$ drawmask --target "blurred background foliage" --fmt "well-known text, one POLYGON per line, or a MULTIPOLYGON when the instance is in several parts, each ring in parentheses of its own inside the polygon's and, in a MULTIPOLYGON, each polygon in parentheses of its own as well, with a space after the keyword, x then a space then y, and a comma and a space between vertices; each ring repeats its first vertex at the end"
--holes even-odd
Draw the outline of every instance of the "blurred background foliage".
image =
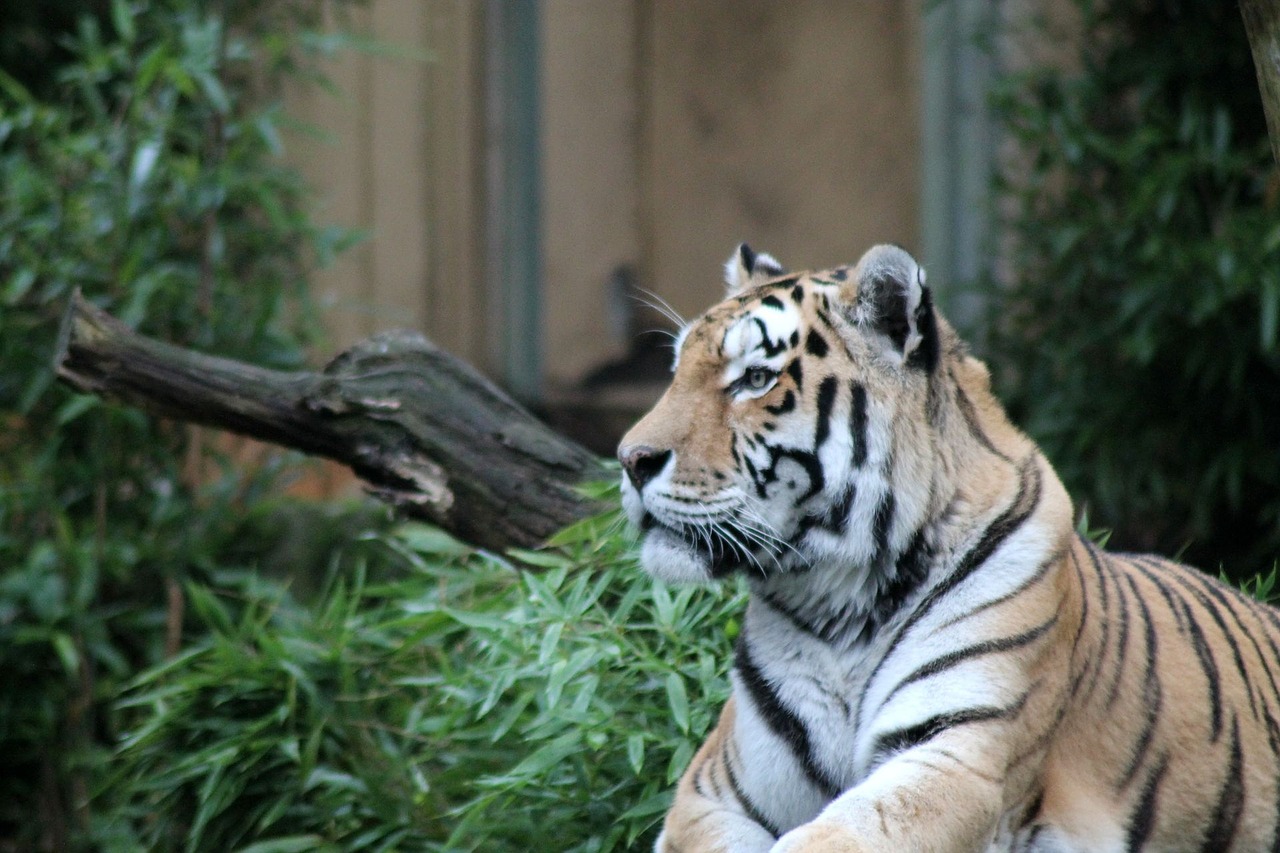
MULTIPOLYGON (((674 782, 722 701, 742 590, 670 591, 641 577, 617 528, 598 518, 565 532, 554 550, 501 557, 472 551, 422 526, 391 527, 370 507, 309 507, 276 497, 282 461, 246 472, 196 431, 63 391, 49 368, 57 322, 73 287, 148 334, 277 368, 300 365, 317 329, 306 273, 355 239, 312 220, 306 188, 278 156, 290 123, 277 106, 283 81, 324 86, 309 60, 343 42, 314 30, 325 8, 308 0, 103 0, 0 4, 0 469, 0 850, 601 850, 647 848, 674 782)), ((1194 0, 1100 4, 1077 0, 1086 29, 1078 68, 1034 68, 1005 79, 996 102, 1017 151, 998 188, 1012 276, 995 287, 988 349, 1014 414, 1045 446, 1095 523, 1115 525, 1112 545, 1186 551, 1204 567, 1252 576, 1280 553, 1280 235, 1277 175, 1268 153, 1244 35, 1234 6, 1194 0)))
POLYGON ((995 97, 1000 121, 1016 148, 997 188, 1011 280, 992 285, 989 343, 998 390, 1016 420, 1040 442, 1093 523, 1114 528, 1112 547, 1176 554, 1213 573, 1220 567, 1237 580, 1268 569, 1280 551, 1280 173, 1272 159, 1247 40, 1237 6, 1205 0, 1171 0, 1109 3, 1074 0, 1084 26, 1074 67, 1037 67, 1006 77, 995 97))
POLYGON ((92 844, 102 814, 92 804, 121 728, 114 700, 122 682, 181 648, 192 629, 185 619, 183 586, 242 563, 244 529, 271 509, 265 500, 278 463, 247 473, 234 467, 192 429, 70 393, 53 382, 51 360, 59 318, 73 289, 153 335, 276 367, 298 366, 317 325, 304 274, 347 242, 348 234, 312 222, 303 185, 279 160, 283 122, 275 92, 287 76, 306 72, 305 36, 322 9, 313 2, 61 1, 0 5, 0 432, 0 849, 75 849, 92 844))

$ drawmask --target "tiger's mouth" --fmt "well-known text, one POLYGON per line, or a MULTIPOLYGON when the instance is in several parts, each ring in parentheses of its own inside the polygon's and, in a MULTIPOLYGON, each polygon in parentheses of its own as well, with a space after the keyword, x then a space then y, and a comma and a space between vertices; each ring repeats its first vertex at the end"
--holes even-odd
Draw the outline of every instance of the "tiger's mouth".
POLYGON ((646 537, 657 536, 673 540, 705 563, 709 577, 719 579, 738 571, 754 570, 761 571, 768 561, 762 561, 761 555, 747 545, 742 539, 742 534, 732 528, 732 522, 674 523, 663 522, 646 510, 641 520, 640 527, 646 537))

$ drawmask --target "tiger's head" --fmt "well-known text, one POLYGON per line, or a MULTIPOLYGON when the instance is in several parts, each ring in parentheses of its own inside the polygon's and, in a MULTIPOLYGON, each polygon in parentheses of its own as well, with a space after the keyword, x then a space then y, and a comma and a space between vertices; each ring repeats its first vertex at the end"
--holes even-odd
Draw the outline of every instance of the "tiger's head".
POLYGON ((870 575, 920 543, 924 522, 939 511, 948 464, 937 454, 942 373, 972 368, 960 342, 933 307, 923 270, 905 250, 891 245, 875 246, 855 266, 795 274, 743 244, 726 263, 727 298, 687 325, 677 337, 673 380, 660 401, 623 437, 617 454, 623 466, 622 495, 627 516, 642 532, 641 564, 655 577, 673 582, 706 581, 740 570, 757 577, 792 572, 836 560, 870 575))

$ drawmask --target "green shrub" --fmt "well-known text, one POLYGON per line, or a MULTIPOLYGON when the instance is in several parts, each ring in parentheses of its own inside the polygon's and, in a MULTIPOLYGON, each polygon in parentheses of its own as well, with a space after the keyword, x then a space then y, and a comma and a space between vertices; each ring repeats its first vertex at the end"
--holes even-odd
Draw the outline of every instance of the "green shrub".
POLYGON ((990 336, 996 377, 1015 417, 1042 443, 1076 499, 1088 506, 1095 521, 1114 528, 1113 546, 1178 553, 1206 568, 1244 577, 1269 566, 1280 549, 1280 175, 1271 159, 1249 50, 1237 6, 1206 0, 1098 3, 1076 0, 1084 25, 1077 71, 1037 68, 1007 80, 996 105, 1020 152, 998 187, 1002 207, 1010 211, 1013 281, 998 296, 990 336))
POLYGON ((0 833, 0 848, 74 849, 88 844, 94 813, 88 802, 117 723, 108 701, 120 682, 172 651, 181 639, 183 582, 218 570, 273 473, 269 469, 250 477, 230 473, 183 427, 72 394, 55 383, 51 365, 59 317, 74 289, 152 335, 277 367, 299 365, 314 313, 304 288, 307 269, 339 247, 345 236, 310 221, 300 180, 280 159, 281 117, 273 89, 297 60, 299 39, 321 8, 302 1, 211 4, 189 0, 75 2, 0 3, 0 285, 0 833), (195 461, 205 474, 183 477, 182 466, 195 461))
POLYGON ((301 607, 277 587, 251 579, 190 591, 209 638, 132 683, 121 704, 129 724, 108 790, 126 804, 112 813, 129 817, 133 842, 155 850, 481 850, 488 851, 648 849, 673 786, 727 695, 730 646, 745 597, 739 588, 666 590, 641 574, 625 538, 596 518, 561 535, 564 552, 515 553, 525 572, 492 555, 471 552, 429 528, 409 526, 385 541, 408 569, 401 577, 380 581, 337 578, 312 607, 301 607))

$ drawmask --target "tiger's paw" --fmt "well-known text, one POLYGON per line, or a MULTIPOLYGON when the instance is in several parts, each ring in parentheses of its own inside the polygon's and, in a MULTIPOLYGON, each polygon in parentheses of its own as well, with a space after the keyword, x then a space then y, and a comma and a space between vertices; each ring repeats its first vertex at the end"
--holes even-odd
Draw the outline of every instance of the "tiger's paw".
POLYGON ((770 853, 865 853, 869 849, 861 844, 845 827, 829 822, 818 821, 805 824, 785 834, 771 849, 770 853))

